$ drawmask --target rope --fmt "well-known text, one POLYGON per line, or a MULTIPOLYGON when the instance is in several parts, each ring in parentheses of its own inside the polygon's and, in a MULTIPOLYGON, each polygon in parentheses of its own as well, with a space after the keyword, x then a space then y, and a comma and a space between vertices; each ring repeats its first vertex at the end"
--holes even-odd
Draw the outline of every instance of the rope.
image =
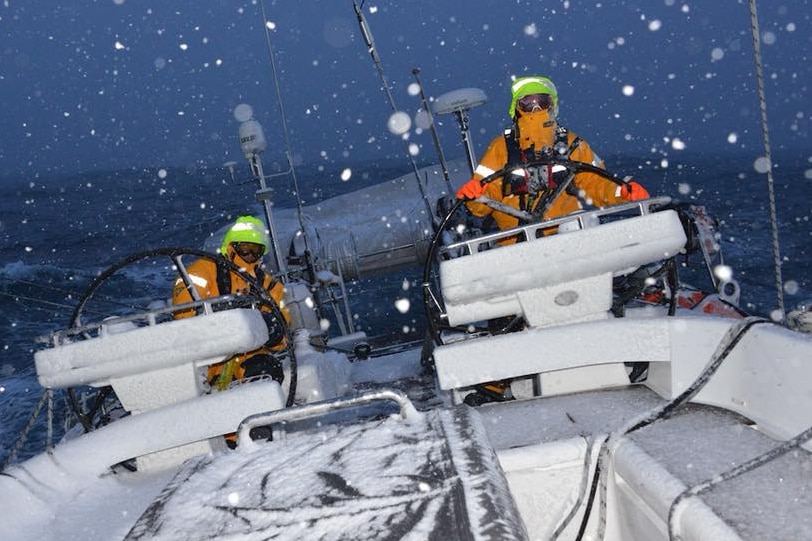
POLYGON ((687 497, 699 495, 716 485, 753 470, 785 454, 808 440, 812 439, 812 426, 795 437, 768 451, 726 471, 702 482, 686 489, 676 497, 669 508, 668 521, 668 532, 670 541, 674 541, 682 539, 675 531, 675 517, 678 506, 687 497))
POLYGON ((583 501, 585 495, 591 469, 591 458, 595 441, 591 435, 583 435, 586 443, 585 459, 583 469, 581 482, 577 499, 575 503, 566 517, 559 525, 554 532, 551 539, 555 541, 559 539, 561 535, 571 522, 576 515, 583 501))
POLYGON ((43 393, 39 401, 35 407, 32 414, 26 424, 17 440, 10 450, 2 464, 0 464, 0 472, 5 470, 8 465, 13 462, 17 455, 24 445, 29 433, 35 422, 43 405, 49 400, 49 390, 46 389, 43 393))
POLYGON ((770 214, 772 247, 774 262, 775 280, 778 308, 780 312, 780 321, 784 322, 786 318, 783 293, 783 286, 776 206, 775 200, 773 170, 767 118, 767 106, 764 85, 763 66, 761 56, 760 35, 756 4, 756 0, 749 0, 749 6, 751 21, 751 27, 753 39, 754 55, 761 120, 762 135, 767 163, 767 173, 770 214))

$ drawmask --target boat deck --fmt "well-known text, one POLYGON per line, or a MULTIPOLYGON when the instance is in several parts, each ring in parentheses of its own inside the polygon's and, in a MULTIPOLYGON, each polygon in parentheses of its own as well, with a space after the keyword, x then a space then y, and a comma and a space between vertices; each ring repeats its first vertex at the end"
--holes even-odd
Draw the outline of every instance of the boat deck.
POLYGON ((664 403, 663 399, 647 388, 640 386, 621 389, 613 389, 552 397, 483 405, 478 410, 484 421, 491 443, 497 451, 530 445, 565 440, 591 434, 599 435, 607 433, 639 414, 664 403))
MULTIPOLYGON (((629 434, 613 453, 615 474, 640 497, 646 501, 647 511, 667 517, 672 500, 687 487, 697 485, 776 447, 780 443, 765 435, 740 416, 714 407, 690 404, 677 410, 673 416, 629 434)), ((537 453, 540 447, 558 442, 591 436, 599 437, 620 428, 631 419, 665 402, 646 387, 639 386, 622 389, 597 391, 484 406, 478 409, 490 440, 500 458, 524 448, 537 453)), ((797 448, 760 467, 714 486, 699 496, 704 504, 741 539, 812 539, 812 454, 801 448, 797 448)), ((621 531, 636 532, 645 531, 645 525, 627 523, 635 521, 651 521, 642 513, 637 517, 622 517, 628 522, 620 526, 621 531)), ((618 498, 630 497, 619 489, 618 498)), ((698 532, 699 538, 712 532, 698 532)))
POLYGON ((367 422, 288 434, 282 439, 259 445, 250 450, 190 460, 144 512, 127 535, 126 540, 225 539, 491 539, 496 540, 527 539, 524 527, 476 412, 465 406, 430 411, 402 420, 387 415, 367 422))

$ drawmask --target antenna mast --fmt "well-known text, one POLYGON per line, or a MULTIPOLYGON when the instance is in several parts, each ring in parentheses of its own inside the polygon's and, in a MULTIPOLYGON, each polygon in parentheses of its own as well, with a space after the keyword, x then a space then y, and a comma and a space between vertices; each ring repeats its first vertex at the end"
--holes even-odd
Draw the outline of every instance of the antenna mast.
POLYGON ((421 97, 423 109, 429 118, 432 138, 440 163, 449 194, 454 194, 450 180, 450 176, 444 154, 436 128, 433 114, 429 105, 421 79, 419 78, 420 68, 414 67, 412 71, 418 85, 421 97))
MULTIPOLYGON (((381 61, 374 43, 370 28, 363 14, 362 7, 353 0, 353 5, 362 35, 382 83, 388 101, 393 113, 398 112, 388 81, 385 75, 381 61)), ((428 199, 424 186, 420 178, 419 170, 409 149, 408 142, 404 139, 406 149, 421 195, 426 206, 427 214, 428 218, 433 222, 433 215, 432 206, 428 199)))

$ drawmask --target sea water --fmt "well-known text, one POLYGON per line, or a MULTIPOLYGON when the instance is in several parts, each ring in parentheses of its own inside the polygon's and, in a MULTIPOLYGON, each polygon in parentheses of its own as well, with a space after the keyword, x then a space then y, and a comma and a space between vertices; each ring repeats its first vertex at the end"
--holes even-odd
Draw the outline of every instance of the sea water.
MULTIPOLYGON (((79 300, 92 279, 110 265, 132 253, 159 247, 201 247, 208 236, 243 213, 260 214, 254 195, 254 183, 232 181, 224 170, 199 168, 146 168, 120 171, 105 171, 50 177, 0 179, 0 408, 0 462, 5 458, 43 392, 34 374, 33 355, 39 347, 34 338, 69 326, 79 300)), ((608 161, 619 175, 631 175, 645 185, 653 195, 667 195, 680 200, 705 205, 709 214, 719 220, 724 259, 742 288, 741 307, 749 312, 768 316, 777 306, 767 176, 754 170, 754 155, 691 155, 676 159, 619 157, 608 161)), ((775 158, 774 183, 778 217, 786 309, 812 299, 812 235, 809 194, 812 164, 804 154, 792 153, 775 158)), ((379 277, 363 278, 349 285, 356 325, 372 336, 386 335, 395 340, 419 340, 426 328, 418 284, 421 269, 404 269, 379 277)), ((347 164, 330 168, 301 168, 297 173, 305 205, 408 173, 400 164, 347 164), (354 172, 350 181, 343 181, 341 173, 349 166, 354 172)), ((149 298, 171 296, 172 274, 142 270, 113 285, 91 309, 94 317, 137 305, 149 298)), ((280 208, 296 205, 289 179, 273 181, 275 205, 280 208)), ((26 457, 42 449, 45 431, 42 414, 20 456, 26 457)), ((64 393, 57 393, 57 408, 64 405, 64 393)), ((64 419, 57 413, 57 425, 64 419)))

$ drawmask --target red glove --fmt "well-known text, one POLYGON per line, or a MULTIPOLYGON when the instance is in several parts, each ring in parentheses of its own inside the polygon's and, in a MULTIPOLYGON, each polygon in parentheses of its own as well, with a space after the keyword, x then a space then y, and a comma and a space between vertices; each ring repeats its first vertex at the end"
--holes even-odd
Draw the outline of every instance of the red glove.
POLYGON ((641 185, 635 181, 631 180, 621 187, 620 197, 626 200, 633 201, 645 199, 648 199, 650 196, 647 190, 641 185))
POLYGON ((459 188, 456 194, 457 199, 467 199, 471 200, 476 199, 485 193, 486 186, 481 184, 479 179, 472 178, 459 188))

